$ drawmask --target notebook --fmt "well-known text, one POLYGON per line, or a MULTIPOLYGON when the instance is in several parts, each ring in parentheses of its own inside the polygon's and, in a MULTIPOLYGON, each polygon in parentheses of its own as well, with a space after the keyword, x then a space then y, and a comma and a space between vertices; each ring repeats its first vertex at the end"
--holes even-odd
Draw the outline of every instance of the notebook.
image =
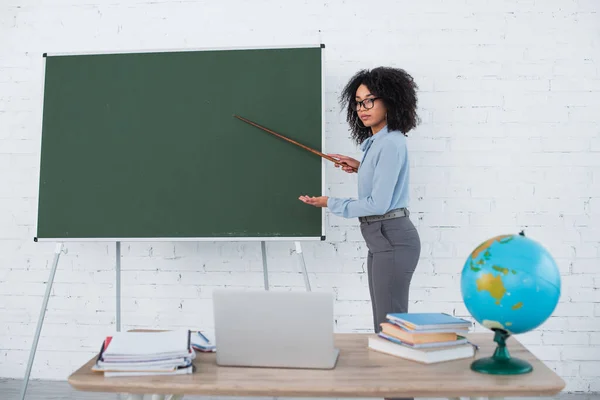
POLYGON ((381 323, 380 325, 382 330, 385 334, 396 338, 404 342, 412 344, 421 344, 439 342, 457 341, 458 336, 456 333, 451 332, 447 333, 422 333, 418 331, 409 331, 402 329, 394 324, 386 323, 381 323))
POLYGON ((395 323, 399 323, 410 329, 420 331, 424 330, 449 329, 463 330, 467 329, 472 325, 470 321, 460 318, 455 317, 445 313, 391 313, 386 316, 388 320, 389 320, 395 323))
POLYGON ((194 371, 193 361, 196 354, 192 349, 189 330, 177 330, 161 332, 119 332, 106 338, 103 342, 101 350, 95 363, 91 369, 96 372, 103 372, 105 377, 132 376, 165 375, 189 374, 194 371))
POLYGON ((122 361, 129 360, 139 361, 142 360, 146 361, 189 357, 192 352, 191 347, 190 331, 181 329, 177 330, 160 332, 118 332, 112 335, 101 355, 102 361, 118 360, 122 361))
POLYGON ((378 336, 400 345, 404 345, 413 348, 423 348, 446 347, 460 345, 469 343, 467 339, 461 336, 457 336, 457 340, 436 342, 422 343, 411 343, 403 341, 395 337, 387 335, 383 332, 379 332, 378 336))
POLYGON ((414 361, 425 364, 430 364, 460 359, 473 357, 475 353, 474 347, 470 344, 464 344, 456 346, 425 348, 418 349, 397 344, 384 338, 377 336, 368 338, 368 347, 373 350, 382 353, 414 361))

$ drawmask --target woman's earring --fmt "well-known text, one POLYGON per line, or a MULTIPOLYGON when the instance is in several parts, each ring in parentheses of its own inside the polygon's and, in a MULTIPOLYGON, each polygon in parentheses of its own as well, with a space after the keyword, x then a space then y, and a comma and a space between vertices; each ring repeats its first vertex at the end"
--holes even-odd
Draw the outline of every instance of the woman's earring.
POLYGON ((363 126, 360 126, 359 122, 358 124, 359 118, 356 118, 355 120, 355 124, 354 122, 355 126, 356 126, 361 129, 364 129, 368 127, 364 126, 364 123, 363 126))

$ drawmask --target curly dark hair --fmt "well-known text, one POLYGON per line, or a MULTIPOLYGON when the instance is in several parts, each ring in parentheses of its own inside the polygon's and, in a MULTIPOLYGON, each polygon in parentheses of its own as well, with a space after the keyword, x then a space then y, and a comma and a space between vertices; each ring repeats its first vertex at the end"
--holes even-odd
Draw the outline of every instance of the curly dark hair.
POLYGON ((340 96, 340 102, 347 111, 347 121, 350 126, 352 138, 359 144, 371 136, 371 129, 363 125, 354 109, 356 92, 361 83, 367 86, 372 94, 382 99, 387 109, 387 124, 389 130, 399 130, 405 135, 420 122, 417 112, 417 98, 416 91, 418 87, 411 75, 402 69, 387 67, 379 67, 371 70, 361 70, 354 75, 344 88, 340 96))

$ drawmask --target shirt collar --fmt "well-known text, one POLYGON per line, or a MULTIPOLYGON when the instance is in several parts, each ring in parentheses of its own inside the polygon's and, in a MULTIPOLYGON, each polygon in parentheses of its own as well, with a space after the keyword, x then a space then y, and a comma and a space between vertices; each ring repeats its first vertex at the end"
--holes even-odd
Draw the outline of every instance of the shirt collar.
POLYGON ((387 135, 389 132, 387 125, 385 125, 379 132, 374 135, 372 135, 361 143, 361 150, 364 151, 368 150, 368 149, 374 141, 383 136, 387 135))

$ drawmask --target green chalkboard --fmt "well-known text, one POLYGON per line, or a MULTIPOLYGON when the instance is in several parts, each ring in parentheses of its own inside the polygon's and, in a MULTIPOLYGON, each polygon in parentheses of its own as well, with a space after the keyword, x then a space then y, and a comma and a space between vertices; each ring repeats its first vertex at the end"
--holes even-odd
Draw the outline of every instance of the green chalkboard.
POLYGON ((323 210, 302 203, 297 197, 304 194, 318 195, 323 192, 324 160, 312 153, 234 118, 238 114, 321 152, 323 139, 323 115, 322 46, 310 47, 255 49, 232 49, 72 55, 45 55, 45 64, 37 239, 173 239, 320 238, 324 235, 323 210))

